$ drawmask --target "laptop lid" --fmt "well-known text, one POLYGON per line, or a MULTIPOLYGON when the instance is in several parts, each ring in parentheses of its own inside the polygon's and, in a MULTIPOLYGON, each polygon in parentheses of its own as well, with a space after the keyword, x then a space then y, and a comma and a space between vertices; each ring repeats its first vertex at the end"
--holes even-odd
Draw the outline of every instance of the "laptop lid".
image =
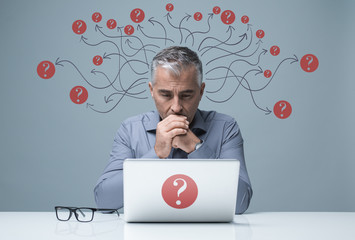
POLYGON ((205 159, 126 159, 124 163, 124 217, 127 222, 229 222, 233 220, 235 212, 240 164, 238 160, 232 159, 219 159, 215 160, 205 159))

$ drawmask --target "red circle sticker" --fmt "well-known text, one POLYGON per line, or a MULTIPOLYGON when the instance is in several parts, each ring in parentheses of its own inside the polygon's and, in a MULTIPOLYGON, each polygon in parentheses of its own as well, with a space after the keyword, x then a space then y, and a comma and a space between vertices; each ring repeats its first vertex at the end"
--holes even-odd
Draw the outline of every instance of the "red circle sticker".
POLYGON ((203 16, 201 12, 196 12, 194 15, 194 19, 197 21, 203 20, 202 19, 203 16))
POLYGON ((235 15, 233 11, 229 10, 225 10, 221 15, 221 19, 223 23, 228 25, 232 24, 235 20, 235 15))
POLYGON ((264 73, 264 75, 266 78, 270 78, 272 76, 272 72, 269 70, 265 70, 264 73))
POLYGON ((92 20, 97 23, 101 21, 102 20, 102 16, 99 12, 95 12, 92 16, 92 20))
POLYGON ((143 10, 138 8, 137 8, 133 10, 132 9, 130 16, 132 21, 136 23, 139 23, 143 21, 145 17, 145 14, 143 10))
POLYGON ((219 6, 215 6, 213 9, 213 13, 217 15, 218 14, 221 12, 221 8, 219 6))
POLYGON ((249 17, 245 15, 241 18, 241 22, 245 24, 247 24, 249 21, 249 17))
POLYGON ((124 28, 124 32, 128 35, 132 35, 133 34, 135 29, 134 28, 132 25, 128 25, 124 28))
POLYGON ((48 79, 52 77, 55 73, 55 67, 53 63, 49 61, 43 61, 39 63, 37 67, 37 72, 40 77, 44 79, 48 79))
POLYGON ((77 86, 73 88, 72 89, 70 92, 70 99, 71 99, 73 103, 77 104, 81 104, 85 102, 87 102, 86 101, 88 97, 88 91, 82 86, 77 86))
POLYGON ((109 29, 113 29, 116 28, 117 24, 116 20, 112 19, 109 19, 106 24, 109 29))
POLYGON ((256 35, 259 39, 263 38, 265 36, 265 32, 262 30, 257 30, 256 35))
POLYGON ((80 35, 81 34, 85 33, 85 32, 87 28, 86 23, 84 21, 80 20, 75 20, 77 21, 73 22, 72 28, 73 32, 80 35))
POLYGON ((277 46, 272 46, 270 49, 270 51, 271 55, 276 56, 280 53, 280 48, 277 46))
POLYGON ((177 174, 168 178, 164 183, 162 187, 162 196, 165 202, 170 206, 174 208, 181 209, 186 208, 190 206, 194 203, 197 198, 198 194, 198 189, 197 185, 194 180, 190 177, 186 175, 181 174, 177 174))
POLYGON ((103 58, 100 56, 98 55, 93 58, 93 63, 97 66, 101 65, 103 62, 103 58))
POLYGON ((166 10, 169 12, 173 11, 174 7, 174 5, 170 3, 166 5, 166 10))
POLYGON ((301 67, 304 71, 308 72, 312 72, 316 70, 318 68, 319 64, 319 62, 316 56, 312 54, 308 54, 304 56, 303 56, 300 62, 301 67))
POLYGON ((292 108, 289 102, 283 100, 278 102, 274 105, 274 112, 275 116, 281 119, 285 119, 289 117, 290 116, 292 112, 292 108))

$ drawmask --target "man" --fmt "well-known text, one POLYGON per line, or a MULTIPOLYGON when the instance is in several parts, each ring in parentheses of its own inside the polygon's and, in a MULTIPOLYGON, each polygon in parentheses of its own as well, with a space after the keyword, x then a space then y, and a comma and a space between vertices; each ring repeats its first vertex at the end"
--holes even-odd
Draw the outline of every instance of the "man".
POLYGON ((152 62, 152 80, 149 84, 150 92, 158 110, 145 113, 128 119, 122 123, 115 137, 109 163, 94 189, 96 202, 99 208, 107 208, 114 209, 123 207, 123 161, 128 158, 180 158, 199 159, 203 158, 216 159, 221 158, 238 159, 241 164, 236 208, 237 214, 245 212, 249 205, 252 195, 252 190, 244 159, 243 140, 238 126, 235 120, 229 116, 212 111, 202 111, 197 108, 204 92, 205 85, 202 81, 202 65, 196 53, 185 47, 170 47, 163 50, 155 56, 152 62))

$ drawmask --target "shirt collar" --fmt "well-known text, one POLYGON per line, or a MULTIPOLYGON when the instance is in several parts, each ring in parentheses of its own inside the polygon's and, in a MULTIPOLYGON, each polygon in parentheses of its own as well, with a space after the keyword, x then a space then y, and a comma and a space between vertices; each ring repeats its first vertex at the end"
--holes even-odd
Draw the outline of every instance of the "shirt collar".
MULTIPOLYGON (((201 131, 206 132, 207 127, 207 123, 204 120, 199 109, 196 110, 195 116, 190 126, 190 129, 195 132, 196 131, 201 131)), ((157 110, 156 112, 156 109, 147 121, 144 121, 144 125, 146 129, 146 131, 155 131, 160 120, 160 116, 157 110)))
POLYGON ((158 111, 154 110, 151 115, 150 113, 149 116, 143 123, 145 127, 146 131, 155 131, 160 120, 160 116, 158 112, 158 111))
POLYGON ((198 131, 206 132, 207 130, 207 124, 201 115, 201 113, 199 109, 196 110, 195 116, 191 124, 190 125, 190 129, 194 132, 196 133, 198 131))

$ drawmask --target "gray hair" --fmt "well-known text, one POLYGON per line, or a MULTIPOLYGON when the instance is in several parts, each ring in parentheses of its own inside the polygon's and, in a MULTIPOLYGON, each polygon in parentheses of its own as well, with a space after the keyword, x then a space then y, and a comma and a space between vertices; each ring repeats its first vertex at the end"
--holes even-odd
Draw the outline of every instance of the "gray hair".
POLYGON ((202 64, 197 54, 193 51, 186 47, 173 46, 162 50, 153 58, 151 66, 152 84, 154 85, 155 78, 155 74, 157 67, 162 67, 169 70, 173 74, 177 77, 179 77, 182 71, 186 69, 191 66, 195 66, 197 73, 197 80, 200 87, 202 83, 203 71, 202 64))

